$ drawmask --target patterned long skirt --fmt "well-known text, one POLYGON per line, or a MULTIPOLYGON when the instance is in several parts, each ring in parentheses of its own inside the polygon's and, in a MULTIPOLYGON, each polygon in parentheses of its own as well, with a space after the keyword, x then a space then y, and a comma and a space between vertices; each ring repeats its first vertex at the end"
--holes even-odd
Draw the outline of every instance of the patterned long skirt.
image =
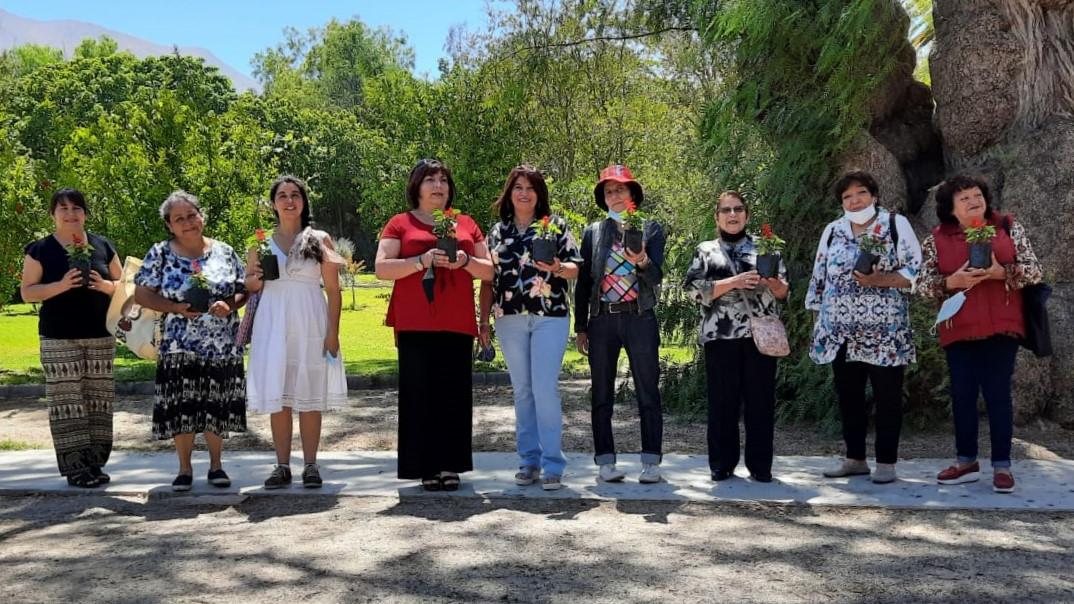
POLYGON ((242 356, 207 359, 188 353, 162 355, 158 360, 156 378, 156 400, 153 413, 153 437, 158 440, 170 439, 178 434, 210 432, 227 439, 230 432, 244 432, 246 428, 246 407, 245 374, 242 356))
POLYGON ((64 476, 77 475, 92 466, 103 467, 107 462, 112 448, 113 436, 113 406, 115 393, 113 375, 115 339, 111 336, 102 338, 68 339, 40 338, 40 359, 45 376, 50 428, 60 474, 64 476))

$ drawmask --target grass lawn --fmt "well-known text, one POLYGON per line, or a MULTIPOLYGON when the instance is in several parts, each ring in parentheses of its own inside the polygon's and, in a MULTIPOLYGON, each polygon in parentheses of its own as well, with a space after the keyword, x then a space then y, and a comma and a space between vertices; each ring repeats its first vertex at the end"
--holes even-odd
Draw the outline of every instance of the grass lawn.
MULTIPOLYGON (((341 346, 348 374, 375 375, 393 374, 396 370, 396 352, 392 329, 383 325, 391 286, 378 281, 371 275, 359 275, 358 286, 354 290, 355 309, 351 311, 352 296, 350 291, 344 290, 341 323, 341 346)), ((42 383, 44 378, 39 364, 39 348, 37 332, 37 317, 32 305, 7 305, 0 313, 0 378, 0 384, 42 383)), ((137 358, 120 344, 116 352, 115 374, 118 381, 152 381, 156 363, 137 358)), ((587 360, 570 345, 564 360, 564 371, 577 373, 588 371, 587 360)), ((661 346, 661 355, 676 363, 691 359, 692 346, 661 346)), ((506 370, 500 351, 493 363, 475 363, 475 370, 506 370)))

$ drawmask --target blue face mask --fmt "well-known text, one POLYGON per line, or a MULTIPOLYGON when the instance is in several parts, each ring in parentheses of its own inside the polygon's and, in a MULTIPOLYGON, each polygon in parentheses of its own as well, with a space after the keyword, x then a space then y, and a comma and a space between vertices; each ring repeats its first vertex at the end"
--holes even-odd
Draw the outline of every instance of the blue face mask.
POLYGON ((937 315, 933 328, 933 334, 938 325, 953 318, 960 310, 964 304, 966 299, 966 295, 965 291, 960 291, 944 301, 937 315))
POLYGON ((613 210, 609 207, 607 211, 607 216, 617 222, 622 223, 622 214, 613 210))

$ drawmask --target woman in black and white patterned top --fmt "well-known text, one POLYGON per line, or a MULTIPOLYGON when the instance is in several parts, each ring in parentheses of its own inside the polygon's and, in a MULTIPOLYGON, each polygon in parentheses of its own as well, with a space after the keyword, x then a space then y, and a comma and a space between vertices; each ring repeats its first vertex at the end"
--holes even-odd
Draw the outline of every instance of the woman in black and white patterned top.
POLYGON ((742 407, 746 432, 745 461, 752 478, 761 482, 770 482, 773 453, 776 358, 763 355, 755 347, 750 326, 750 316, 779 315, 780 301, 786 300, 789 290, 785 268, 781 259, 777 277, 762 279, 756 271, 757 247, 755 238, 745 232, 750 213, 741 195, 728 190, 719 196, 715 215, 719 238, 699 244, 685 279, 684 287, 688 294, 703 306, 698 343, 704 348, 708 393, 708 439, 709 463, 713 481, 732 478, 739 459, 739 415, 742 407))

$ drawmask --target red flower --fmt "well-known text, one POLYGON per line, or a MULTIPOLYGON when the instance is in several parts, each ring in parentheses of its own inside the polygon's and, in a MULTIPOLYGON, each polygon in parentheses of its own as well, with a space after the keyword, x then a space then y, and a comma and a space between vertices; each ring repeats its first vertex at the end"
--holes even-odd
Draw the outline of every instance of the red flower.
POLYGON ((201 266, 198 260, 193 260, 191 264, 192 272, 196 274, 200 273, 201 271, 201 266))
POLYGON ((545 228, 549 225, 550 221, 550 216, 546 215, 542 220, 542 224, 545 228))
POLYGON ((875 235, 879 236, 881 233, 881 223, 877 222, 874 227, 873 231, 875 235))
POLYGON ((628 200, 626 203, 626 212, 630 213, 634 213, 637 209, 635 204, 632 200, 628 200))
POLYGON ((265 241, 266 237, 266 235, 264 229, 259 228, 255 230, 255 235, 258 241, 265 241))
POLYGON ((767 238, 773 238, 774 234, 769 223, 763 223, 762 226, 762 237, 767 238))
POLYGON ((448 208, 450 209, 445 210, 443 215, 447 218, 453 218, 457 215, 458 211, 448 208))
POLYGON ((974 228, 980 228, 986 226, 986 223, 982 220, 978 218, 975 218, 971 223, 971 227, 974 228))
POLYGON ((76 246, 81 246, 83 243, 81 237, 77 235, 73 235, 72 240, 73 245, 76 246))

